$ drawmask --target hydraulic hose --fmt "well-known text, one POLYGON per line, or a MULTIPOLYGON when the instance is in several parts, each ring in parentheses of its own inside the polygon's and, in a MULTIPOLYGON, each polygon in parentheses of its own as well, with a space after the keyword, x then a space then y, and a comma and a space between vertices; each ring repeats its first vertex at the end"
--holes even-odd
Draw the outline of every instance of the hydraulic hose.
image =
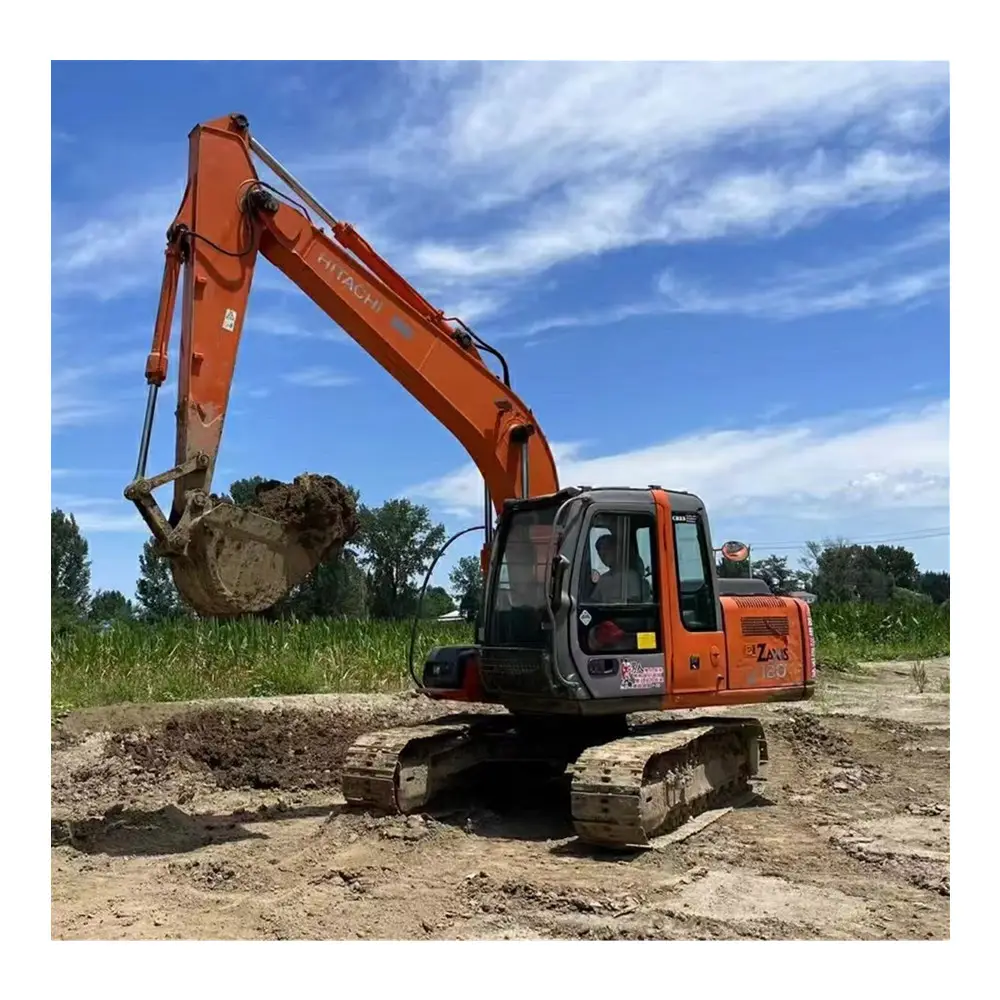
POLYGON ((418 599, 416 611, 412 624, 408 657, 408 667, 410 675, 415 684, 419 688, 423 688, 422 682, 417 679, 414 669, 414 660, 415 644, 422 608, 424 596, 432 573, 440 558, 451 544, 460 537, 470 532, 484 530, 484 525, 478 525, 461 530, 449 538, 437 552, 425 575, 418 599))

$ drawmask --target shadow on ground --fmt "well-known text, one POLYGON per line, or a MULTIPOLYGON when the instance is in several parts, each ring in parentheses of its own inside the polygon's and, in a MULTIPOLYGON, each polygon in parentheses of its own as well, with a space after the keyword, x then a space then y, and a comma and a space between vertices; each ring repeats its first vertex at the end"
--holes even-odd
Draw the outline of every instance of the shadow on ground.
POLYGON ((169 805, 154 811, 113 809, 101 817, 78 821, 55 819, 51 820, 51 847, 69 846, 82 853, 115 856, 148 856, 184 853, 214 844, 253 839, 268 839, 265 833, 251 829, 252 824, 271 820, 328 816, 340 806, 333 805, 292 808, 269 807, 256 812, 243 811, 229 814, 188 814, 174 805, 169 805))

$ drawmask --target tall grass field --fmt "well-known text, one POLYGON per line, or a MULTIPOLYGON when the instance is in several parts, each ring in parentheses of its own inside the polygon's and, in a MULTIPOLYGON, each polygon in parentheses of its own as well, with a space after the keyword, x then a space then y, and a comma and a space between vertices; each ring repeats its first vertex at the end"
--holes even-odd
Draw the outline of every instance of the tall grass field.
MULTIPOLYGON (((402 690, 410 684, 406 665, 410 634, 410 623, 340 621, 254 622, 180 622, 153 626, 127 622, 105 631, 83 629, 53 638, 51 650, 52 703, 62 709, 129 702, 179 701, 200 698, 334 692, 385 692, 402 690)), ((855 604, 842 606, 814 605, 813 615, 820 668, 848 669, 859 660, 919 659, 949 652, 950 617, 948 609, 925 604, 907 608, 855 604)), ((473 629, 466 624, 421 623, 414 659, 418 675, 426 652, 432 645, 470 643, 473 629)))

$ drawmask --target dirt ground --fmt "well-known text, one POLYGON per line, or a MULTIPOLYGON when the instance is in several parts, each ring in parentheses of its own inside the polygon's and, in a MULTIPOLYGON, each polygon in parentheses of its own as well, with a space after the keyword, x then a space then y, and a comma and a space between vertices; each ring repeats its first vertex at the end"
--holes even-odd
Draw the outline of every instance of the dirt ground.
POLYGON ((414 696, 318 696, 182 705, 127 706, 73 713, 52 731, 52 937, 56 939, 445 939, 548 938, 591 939, 944 939, 949 937, 949 696, 941 691, 949 660, 929 661, 925 692, 917 692, 907 663, 874 664, 865 679, 831 674, 811 703, 763 708, 771 758, 756 798, 679 844, 625 854, 580 847, 571 833, 566 795, 557 787, 536 787, 526 801, 514 802, 502 775, 462 803, 408 818, 371 816, 346 811, 338 789, 344 748, 363 730, 441 716, 443 707, 414 696))

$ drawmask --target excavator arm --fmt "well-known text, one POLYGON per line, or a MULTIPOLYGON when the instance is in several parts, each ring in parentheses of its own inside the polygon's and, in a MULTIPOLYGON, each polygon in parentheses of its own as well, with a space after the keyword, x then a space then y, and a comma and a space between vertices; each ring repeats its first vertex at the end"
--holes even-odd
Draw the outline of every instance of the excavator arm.
POLYGON ((512 390, 505 360, 501 379, 485 363, 480 350, 497 354, 459 320, 455 327, 382 259, 353 228, 333 218, 252 136, 245 116, 234 115, 197 126, 190 134, 188 180, 181 207, 167 234, 166 262, 151 351, 145 367, 149 393, 135 478, 124 494, 134 502, 171 564, 178 589, 195 610, 208 614, 237 614, 266 608, 312 571, 329 551, 314 535, 218 500, 210 492, 258 253, 283 272, 459 439, 484 478, 487 539, 489 545, 493 509, 499 512, 505 499, 551 493, 559 489, 555 464, 547 441, 527 407, 512 390), (177 291, 183 273, 175 467, 149 478, 146 469, 157 391, 167 377, 169 340, 177 291), (259 179, 252 156, 256 155, 329 225, 329 233, 314 222, 306 208, 259 179), (153 490, 170 482, 175 484, 171 514, 166 518, 153 497, 153 490))

